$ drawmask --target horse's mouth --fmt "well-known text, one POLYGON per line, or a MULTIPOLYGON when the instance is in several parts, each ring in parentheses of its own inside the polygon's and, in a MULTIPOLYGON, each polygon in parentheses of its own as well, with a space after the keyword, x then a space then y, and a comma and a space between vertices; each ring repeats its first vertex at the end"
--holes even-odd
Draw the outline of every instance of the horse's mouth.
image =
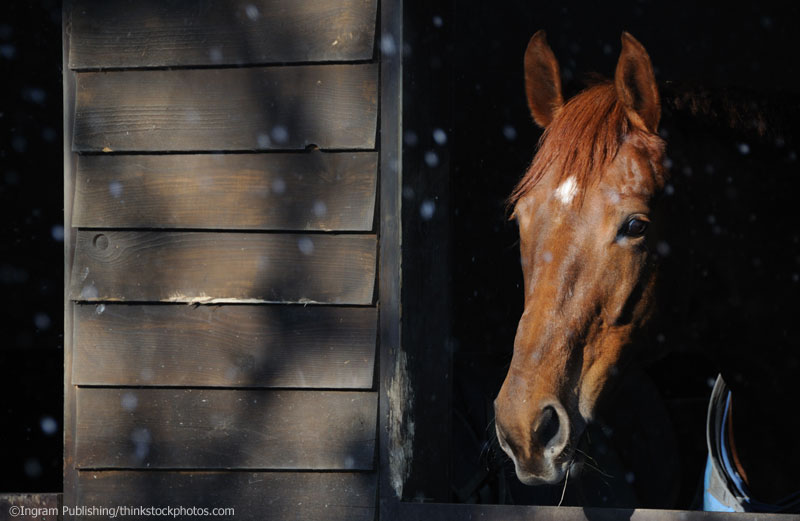
POLYGON ((544 454, 537 466, 539 471, 533 472, 526 469, 525 464, 521 464, 518 460, 512 453, 501 446, 514 465, 516 475, 520 482, 526 485, 532 486, 543 485, 551 485, 559 483, 563 481, 571 467, 575 465, 576 453, 570 449, 567 449, 559 455, 553 455, 550 459, 544 454))
POLYGON ((576 476, 581 472, 585 458, 583 451, 575 449, 585 437, 585 428, 576 440, 572 440, 560 454, 542 454, 538 459, 537 472, 532 472, 525 468, 527 464, 521 464, 511 451, 501 442, 500 447, 511 460, 514 465, 516 475, 520 482, 528 486, 551 485, 561 483, 571 475, 576 476))
POLYGON ((517 478, 524 484, 529 486, 552 485, 562 482, 565 478, 570 465, 561 466, 561 468, 555 468, 552 474, 544 475, 537 475, 529 473, 520 468, 515 461, 515 470, 517 478))
POLYGON ((563 456, 563 461, 557 463, 552 467, 554 472, 546 475, 536 475, 521 469, 517 462, 512 459, 515 465, 515 472, 517 477, 523 484, 531 486, 548 485, 553 485, 561 483, 566 479, 578 478, 582 473, 586 457, 582 451, 576 450, 563 456))

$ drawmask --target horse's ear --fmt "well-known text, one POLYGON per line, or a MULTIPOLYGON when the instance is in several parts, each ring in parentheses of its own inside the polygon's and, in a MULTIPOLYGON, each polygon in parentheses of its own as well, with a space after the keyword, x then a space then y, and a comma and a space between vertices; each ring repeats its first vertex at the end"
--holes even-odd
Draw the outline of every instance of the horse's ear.
POLYGON ((643 130, 655 133, 659 123, 661 110, 658 90, 649 56, 643 45, 627 32, 622 32, 622 49, 615 73, 615 85, 618 96, 625 108, 628 116, 633 125, 643 130))
POLYGON ((535 122, 543 128, 550 124, 558 110, 563 106, 563 100, 559 67, 556 59, 546 40, 546 34, 544 30, 539 30, 531 38, 526 49, 524 60, 525 84, 528 105, 535 122))

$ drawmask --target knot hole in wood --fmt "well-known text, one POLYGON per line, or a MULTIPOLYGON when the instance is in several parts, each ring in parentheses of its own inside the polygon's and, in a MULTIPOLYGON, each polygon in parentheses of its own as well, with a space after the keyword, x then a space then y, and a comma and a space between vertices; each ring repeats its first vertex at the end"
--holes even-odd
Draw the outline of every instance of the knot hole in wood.
POLYGON ((107 236, 103 234, 97 234, 93 239, 93 243, 94 247, 102 251, 108 248, 109 244, 109 240, 107 236))

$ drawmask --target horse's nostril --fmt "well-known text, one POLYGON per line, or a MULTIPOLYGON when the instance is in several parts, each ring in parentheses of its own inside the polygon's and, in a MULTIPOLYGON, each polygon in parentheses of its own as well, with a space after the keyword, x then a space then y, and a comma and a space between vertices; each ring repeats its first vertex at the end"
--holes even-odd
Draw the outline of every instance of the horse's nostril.
POLYGON ((560 427, 560 422, 558 414, 552 406, 547 406, 542 411, 538 425, 535 430, 535 434, 538 441, 541 445, 545 447, 556 439, 559 433, 560 427))

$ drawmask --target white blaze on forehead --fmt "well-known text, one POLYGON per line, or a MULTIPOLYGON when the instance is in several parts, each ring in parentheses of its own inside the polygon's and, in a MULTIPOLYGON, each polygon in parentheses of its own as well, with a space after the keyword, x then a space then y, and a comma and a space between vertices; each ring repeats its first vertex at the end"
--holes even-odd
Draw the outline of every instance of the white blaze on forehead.
POLYGON ((575 180, 575 176, 570 176, 560 184, 555 191, 555 195, 562 203, 566 205, 570 203, 577 193, 578 189, 577 184, 575 180))

